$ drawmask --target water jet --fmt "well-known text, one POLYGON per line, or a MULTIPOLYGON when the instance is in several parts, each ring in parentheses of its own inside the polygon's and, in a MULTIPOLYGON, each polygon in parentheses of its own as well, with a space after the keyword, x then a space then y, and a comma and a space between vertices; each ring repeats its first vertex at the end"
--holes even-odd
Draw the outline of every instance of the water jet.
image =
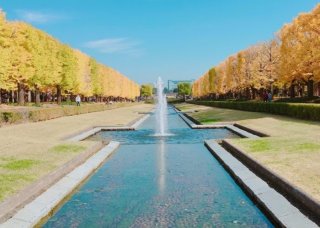
POLYGON ((157 96, 156 115, 156 132, 155 136, 170 136, 170 133, 168 132, 167 119, 167 103, 166 96, 163 92, 164 90, 163 86, 163 82, 161 78, 159 77, 156 84, 157 92, 157 96))

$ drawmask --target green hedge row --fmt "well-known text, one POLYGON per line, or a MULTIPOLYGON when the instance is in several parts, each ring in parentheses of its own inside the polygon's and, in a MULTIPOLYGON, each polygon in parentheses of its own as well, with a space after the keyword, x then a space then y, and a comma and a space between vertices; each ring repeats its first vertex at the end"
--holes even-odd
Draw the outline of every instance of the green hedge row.
POLYGON ((131 103, 115 103, 111 105, 101 104, 89 104, 78 106, 63 106, 48 108, 37 108, 28 110, 20 111, 16 110, 4 111, 0 111, 0 124, 9 124, 32 121, 33 122, 48 120, 65 116, 68 116, 88 113, 93 112, 97 112, 115 108, 129 105, 131 103))
POLYGON ((4 111, 0 112, 0 124, 7 123, 16 123, 21 122, 25 119, 25 115, 21 112, 13 111, 4 111))
POLYGON ((234 109, 247 111, 258 112, 263 112, 268 113, 288 116, 303 119, 309 120, 320 121, 320 105, 304 104, 277 103, 271 102, 272 103, 260 102, 239 102, 233 101, 235 102, 229 101, 191 101, 187 103, 189 103, 202 105, 223 108, 234 109))

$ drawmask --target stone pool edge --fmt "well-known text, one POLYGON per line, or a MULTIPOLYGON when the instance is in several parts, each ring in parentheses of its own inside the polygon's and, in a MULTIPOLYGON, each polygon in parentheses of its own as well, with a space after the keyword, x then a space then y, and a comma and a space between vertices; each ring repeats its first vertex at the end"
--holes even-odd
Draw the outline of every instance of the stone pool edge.
MULTIPOLYGON (((302 215, 306 217, 317 228, 320 223, 319 219, 320 209, 320 203, 314 199, 296 186, 293 185, 262 165, 254 159, 250 158, 247 154, 225 140, 222 140, 222 145, 228 149, 228 151, 223 148, 222 149, 247 168, 253 170, 253 173, 258 175, 261 180, 271 184, 272 187, 276 189, 276 192, 282 196, 286 200, 295 208, 303 211, 302 215), (286 195, 288 199, 282 195, 282 194, 286 195), (309 219, 306 215, 310 217, 309 219)), ((249 128, 236 123, 224 123, 209 125, 203 125, 192 117, 174 107, 175 110, 188 126, 193 129, 204 129, 225 128, 240 136, 240 137, 256 139, 262 137, 270 137, 269 135, 249 128)), ((259 196, 254 194, 254 191, 244 184, 234 171, 224 163, 221 159, 208 144, 206 139, 205 144, 209 150, 222 164, 231 175, 248 194, 254 201, 258 203, 269 217, 279 225, 284 226, 278 218, 279 214, 275 214, 271 213, 275 206, 273 205, 270 210, 265 204, 260 205, 261 203, 259 196)), ((222 147, 215 141, 218 146, 214 148, 222 147)))
POLYGON ((82 131, 75 134, 75 135, 64 138, 64 140, 75 142, 84 140, 101 131, 120 131, 125 130, 123 131, 130 130, 136 130, 140 124, 142 124, 146 119, 150 117, 150 114, 145 114, 141 116, 140 116, 131 122, 126 126, 96 126, 82 131))
POLYGON ((296 207, 303 211, 303 213, 310 217, 311 221, 312 220, 320 226, 320 203, 310 195, 295 185, 289 182, 270 169, 263 165, 244 151, 232 144, 226 140, 222 140, 221 145, 228 150, 229 153, 241 162, 247 167, 251 170, 262 179, 268 183, 272 187, 277 190, 280 194, 285 195, 292 204, 296 207))
POLYGON ((258 176, 245 165, 221 146, 214 140, 205 140, 205 145, 209 150, 218 160, 232 177, 249 196, 263 211, 275 225, 282 227, 295 227, 299 228, 304 227, 312 228, 313 227, 318 227, 316 223, 306 216, 287 199, 281 194, 269 186, 267 182, 266 182, 258 176))
POLYGON ((0 224, 1 224, 10 218, 18 211, 33 200, 56 182, 66 175, 74 169, 83 163, 90 157, 105 146, 105 144, 101 142, 97 142, 92 146, 88 148, 83 152, 78 155, 74 158, 64 164, 41 178, 35 182, 26 187, 16 194, 10 197, 6 200, 0 204, 0 224))
POLYGON ((232 132, 241 137, 246 138, 259 138, 258 134, 253 134, 255 133, 251 131, 251 132, 246 129, 242 129, 238 126, 241 126, 233 123, 222 123, 210 125, 195 124, 199 122, 195 120, 190 116, 183 112, 179 111, 175 108, 175 110, 186 124, 192 129, 209 129, 222 128, 227 129, 232 132))
POLYGON ((112 141, 110 143, 101 149, 95 154, 93 155, 82 164, 66 175, 27 205, 26 205, 20 210, 12 217, 5 222, 0 225, 1 228, 22 227, 33 227, 40 223, 43 219, 47 216, 66 198, 82 183, 97 169, 98 169, 103 162, 120 146, 120 142, 112 141))
MULTIPOLYGON (((13 226, 3 226, 29 204, 33 202, 35 198, 39 197, 44 193, 46 188, 50 188, 70 173, 82 165, 86 164, 88 160, 105 148, 109 146, 111 142, 121 144, 118 142, 112 141, 110 142, 99 142, 82 154, 68 162, 61 167, 45 176, 35 183, 22 190, 21 192, 9 199, 10 200, 9 204, 7 201, 1 204, 0 205, 0 210, 2 205, 4 205, 3 209, 8 207, 4 203, 7 204, 11 207, 9 210, 0 213, 0 228, 5 227, 29 227, 27 223, 23 225, 24 224, 16 224, 13 226), (24 197, 23 202, 20 202, 21 195, 24 197), (106 146, 103 146, 108 143, 110 143, 106 146)), ((68 141, 75 142, 83 140, 103 130, 109 131, 116 130, 136 130, 146 119, 150 117, 149 112, 138 117, 132 121, 126 126, 108 126, 92 127, 76 133, 70 136, 63 138, 64 141, 68 141)), ((61 198, 57 203, 58 206, 65 198, 61 198)), ((89 175, 95 171, 93 170, 89 175)), ((75 189, 78 185, 73 188, 75 189)), ((101 163, 102 163, 105 159, 101 163)))

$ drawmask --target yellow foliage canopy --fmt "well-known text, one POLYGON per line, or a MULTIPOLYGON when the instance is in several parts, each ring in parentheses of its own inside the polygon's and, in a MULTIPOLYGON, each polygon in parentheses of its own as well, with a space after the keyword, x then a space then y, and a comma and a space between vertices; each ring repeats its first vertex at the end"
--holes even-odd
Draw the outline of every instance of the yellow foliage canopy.
POLYGON ((73 49, 67 45, 61 43, 44 32, 35 28, 28 24, 21 22, 14 22, 6 21, 4 12, 0 10, 0 88, 6 90, 16 90, 18 84, 22 85, 30 90, 45 91, 55 91, 57 87, 61 88, 63 92, 77 94, 81 94, 86 97, 93 96, 100 96, 106 97, 111 96, 132 99, 140 95, 140 86, 113 69, 97 62, 93 59, 78 50, 73 49))

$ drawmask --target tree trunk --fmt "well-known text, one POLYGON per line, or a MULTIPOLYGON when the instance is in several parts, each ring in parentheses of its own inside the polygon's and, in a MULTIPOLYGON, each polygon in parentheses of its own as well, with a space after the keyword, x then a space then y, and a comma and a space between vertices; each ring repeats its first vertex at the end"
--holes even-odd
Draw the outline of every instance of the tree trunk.
POLYGON ((31 103, 35 103, 35 92, 33 91, 29 92, 31 93, 31 103))
POLYGON ((314 93, 314 81, 312 80, 308 80, 307 85, 308 96, 309 98, 313 97, 314 93))
POLYGON ((281 97, 287 97, 287 88, 285 84, 282 89, 281 97))
POLYGON ((290 98, 294 98, 295 96, 295 88, 294 84, 291 84, 290 89, 290 98))
POLYGON ((61 89, 60 85, 57 85, 56 89, 57 87, 57 104, 60 105, 61 103, 62 98, 61 93, 61 89))
POLYGON ((30 89, 28 92, 28 102, 31 103, 32 97, 30 89))
POLYGON ((2 89, 0 87, 0 105, 2 102, 2 89))
POLYGON ((18 104, 20 105, 24 105, 25 103, 25 96, 24 98, 25 94, 25 89, 23 84, 22 83, 18 83, 18 104))
POLYGON ((251 98, 250 89, 248 88, 245 89, 246 93, 246 99, 250 99, 251 98))
POLYGON ((35 90, 35 102, 36 106, 40 106, 40 102, 41 104, 40 99, 40 93, 39 88, 36 87, 35 90))
POLYGON ((72 99, 71 98, 71 96, 73 95, 67 95, 67 100, 66 100, 69 105, 72 99))
POLYGON ((10 99, 11 103, 14 103, 15 102, 14 97, 14 91, 10 91, 9 97, 12 99, 10 99))
POLYGON ((253 87, 251 87, 252 98, 253 100, 256 99, 256 89, 253 87))

